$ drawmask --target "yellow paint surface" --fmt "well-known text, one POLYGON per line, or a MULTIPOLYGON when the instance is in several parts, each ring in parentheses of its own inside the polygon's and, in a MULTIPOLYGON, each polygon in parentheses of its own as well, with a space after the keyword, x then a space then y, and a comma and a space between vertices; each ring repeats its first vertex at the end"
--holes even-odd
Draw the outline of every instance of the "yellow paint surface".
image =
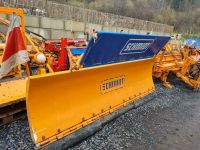
POLYGON ((28 116, 32 138, 36 144, 42 146, 48 143, 54 142, 55 140, 68 135, 76 131, 82 127, 91 123, 95 120, 100 118, 101 116, 112 112, 137 99, 146 95, 154 90, 154 86, 152 78, 152 68, 154 59, 149 59, 132 62, 129 62, 118 64, 94 67, 73 72, 68 71, 49 74, 29 77, 27 88, 27 106, 28 116))
POLYGON ((21 79, 15 80, 3 82, 0 83, 0 108, 17 102, 18 101, 25 100, 26 92, 26 85, 27 79, 25 78, 21 79))

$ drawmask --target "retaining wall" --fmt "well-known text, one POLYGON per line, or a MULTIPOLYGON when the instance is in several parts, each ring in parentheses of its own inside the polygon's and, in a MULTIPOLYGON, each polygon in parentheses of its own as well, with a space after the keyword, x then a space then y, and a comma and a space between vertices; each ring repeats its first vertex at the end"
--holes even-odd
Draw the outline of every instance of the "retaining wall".
POLYGON ((154 34, 163 34, 168 35, 173 32, 173 26, 137 19, 128 17, 121 16, 113 14, 100 12, 93 10, 85 9, 77 7, 66 5, 56 3, 46 0, 29 0, 31 1, 23 0, 18 0, 15 6, 14 4, 13 6, 14 0, 0 0, 0 5, 11 7, 19 7, 24 9, 27 14, 33 14, 29 10, 35 9, 42 10, 43 14, 42 15, 47 17, 38 16, 34 16, 39 14, 32 15, 25 15, 25 23, 28 29, 32 31, 42 35, 48 39, 58 39, 62 37, 71 37, 71 31, 74 31, 76 37, 84 37, 83 33, 88 31, 89 26, 91 26, 97 31, 105 31, 118 32, 123 30, 123 32, 145 34, 148 32, 154 34))

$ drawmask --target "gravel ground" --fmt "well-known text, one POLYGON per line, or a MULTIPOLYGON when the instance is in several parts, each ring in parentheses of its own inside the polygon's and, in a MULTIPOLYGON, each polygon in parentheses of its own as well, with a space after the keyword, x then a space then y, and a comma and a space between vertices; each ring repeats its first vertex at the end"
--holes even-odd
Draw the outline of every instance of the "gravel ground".
MULTIPOLYGON (((105 149, 114 150, 126 149, 137 150, 145 149, 152 150, 169 150, 200 150, 200 92, 195 92, 178 80, 171 80, 171 83, 175 86, 171 89, 167 89, 162 86, 160 82, 155 81, 156 87, 156 92, 151 95, 152 101, 137 109, 133 109, 120 117, 109 123, 100 131, 70 149, 71 150, 105 149)), ((27 119, 25 118, 8 125, 5 125, 0 128, 0 150, 9 149, 25 149, 23 150, 33 149, 34 145, 31 141, 27 119)))

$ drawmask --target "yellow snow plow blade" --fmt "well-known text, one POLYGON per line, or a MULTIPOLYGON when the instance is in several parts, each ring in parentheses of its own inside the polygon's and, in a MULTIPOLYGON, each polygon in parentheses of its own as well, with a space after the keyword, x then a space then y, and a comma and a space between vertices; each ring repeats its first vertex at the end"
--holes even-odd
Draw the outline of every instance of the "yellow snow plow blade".
POLYGON ((102 32, 97 34, 98 38, 90 40, 87 47, 84 51, 81 59, 74 69, 70 64, 71 71, 60 72, 37 76, 33 76, 29 78, 27 86, 27 108, 30 127, 32 137, 37 147, 44 147, 48 149, 59 149, 57 148, 65 149, 77 141, 79 141, 95 132, 99 128, 109 121, 124 113, 137 105, 142 101, 134 102, 138 99, 150 93, 154 90, 154 86, 152 78, 152 70, 155 56, 164 45, 166 44, 170 37, 162 36, 140 35, 115 33, 106 33, 102 32))
POLYGON ((31 134, 34 141, 39 147, 44 146, 64 137, 74 132, 100 118, 104 115, 111 113, 118 109, 139 98, 143 97, 154 90, 154 86, 152 78, 152 68, 154 59, 150 59, 137 61, 91 68, 87 69, 82 69, 75 72, 63 72, 32 77, 28 80, 27 99, 27 107, 29 122, 31 130, 31 134))

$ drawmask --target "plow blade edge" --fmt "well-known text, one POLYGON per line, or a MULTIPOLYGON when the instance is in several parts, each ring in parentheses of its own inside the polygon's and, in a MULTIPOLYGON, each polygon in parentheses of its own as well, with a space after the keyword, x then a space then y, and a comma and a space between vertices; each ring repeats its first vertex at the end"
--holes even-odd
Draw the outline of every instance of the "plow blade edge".
POLYGON ((29 78, 27 86, 27 106, 28 116, 31 133, 33 140, 38 148, 44 147, 69 135, 71 135, 75 132, 104 117, 120 109, 154 91, 154 86, 152 78, 152 69, 154 58, 122 63, 82 69, 74 72, 62 72, 32 77, 29 78))

